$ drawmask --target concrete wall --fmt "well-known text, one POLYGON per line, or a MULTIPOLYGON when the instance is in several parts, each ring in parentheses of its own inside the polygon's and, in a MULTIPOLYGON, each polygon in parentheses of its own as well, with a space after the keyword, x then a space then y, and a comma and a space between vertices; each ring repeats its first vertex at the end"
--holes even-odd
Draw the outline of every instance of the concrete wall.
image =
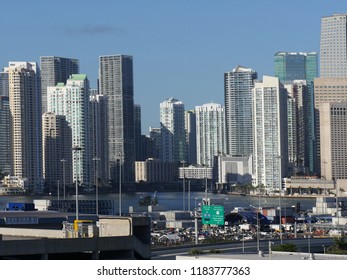
POLYGON ((100 219, 98 223, 99 225, 99 235, 100 237, 113 236, 128 236, 132 235, 132 219, 130 218, 118 218, 116 219, 100 219))
POLYGON ((0 228, 0 234, 8 236, 18 236, 25 237, 46 238, 64 238, 65 236, 65 232, 61 230, 54 230, 40 229, 20 228, 0 228))

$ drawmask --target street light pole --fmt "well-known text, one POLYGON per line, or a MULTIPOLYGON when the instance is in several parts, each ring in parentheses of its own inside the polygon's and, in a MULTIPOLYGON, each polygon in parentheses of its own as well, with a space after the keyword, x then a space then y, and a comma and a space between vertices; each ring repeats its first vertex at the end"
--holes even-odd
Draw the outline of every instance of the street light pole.
POLYGON ((182 185, 183 191, 183 211, 185 211, 185 162, 184 160, 182 161, 183 167, 183 182, 182 180, 183 187, 182 185))
POLYGON ((188 206, 188 210, 190 213, 190 182, 188 179, 188 200, 187 205, 188 203, 187 208, 188 206))
POLYGON ((61 159, 61 161, 63 165, 63 198, 65 201, 65 164, 66 160, 64 159, 65 158, 61 159))
MULTIPOLYGON (((81 151, 83 149, 81 148, 77 146, 76 146, 71 149, 74 151, 75 151, 75 157, 76 173, 76 179, 75 177, 76 184, 75 189, 76 187, 76 220, 80 219, 79 218, 79 213, 78 196, 78 178, 77 161, 77 153, 81 151)), ((78 164, 80 168, 80 159, 79 157, 78 164)))
POLYGON ((97 157, 95 157, 94 156, 93 161, 95 161, 95 181, 96 197, 96 215, 100 214, 98 212, 99 207, 98 206, 98 186, 97 182, 98 176, 98 161, 101 159, 97 157))
POLYGON ((339 225, 339 221, 338 206, 338 189, 337 184, 335 180, 335 178, 333 178, 333 183, 335 184, 335 188, 336 196, 335 194, 336 200, 336 215, 335 213, 336 218, 337 228, 339 225))
POLYGON ((259 186, 259 190, 258 203, 257 222, 257 249, 259 253, 260 250, 260 219, 259 221, 260 217, 261 201, 261 186, 259 186))
POLYGON ((282 164, 281 162, 282 156, 279 155, 278 157, 279 161, 279 224, 280 236, 280 240, 281 244, 283 243, 282 232, 282 218, 281 201, 282 183, 282 173, 281 175, 282 169, 282 164))
POLYGON ((120 158, 119 161, 119 216, 122 216, 122 153, 119 153, 120 158))

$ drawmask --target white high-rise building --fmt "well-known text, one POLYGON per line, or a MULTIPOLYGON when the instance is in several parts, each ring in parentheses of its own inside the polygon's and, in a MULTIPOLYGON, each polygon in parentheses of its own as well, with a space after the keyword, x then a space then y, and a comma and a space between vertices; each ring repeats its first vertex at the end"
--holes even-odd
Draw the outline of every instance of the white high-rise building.
POLYGON ((226 142, 225 131, 224 112, 224 108, 222 105, 214 103, 208 103, 201 106, 195 106, 196 116, 196 123, 197 145, 197 163, 200 165, 204 165, 209 167, 213 167, 214 156, 226 153, 226 142))
POLYGON ((257 73, 252 69, 237 65, 233 70, 224 74, 225 100, 225 112, 227 147, 228 154, 233 155, 239 155, 250 156, 253 151, 253 134, 252 111, 252 90, 254 86, 254 82, 257 77, 257 73))
POLYGON ((40 56, 41 80, 41 85, 42 107, 42 111, 43 113, 47 112, 47 87, 51 86, 55 86, 59 83, 63 83, 65 84, 70 75, 79 73, 79 60, 75 59, 53 56, 40 56))
POLYGON ((10 124, 12 175, 22 178, 28 178, 29 192, 40 193, 43 191, 42 168, 42 154, 41 131, 41 101, 40 97, 39 68, 35 62, 9 62, 9 67, 4 70, 8 72, 9 84, 10 120, 10 124))
POLYGON ((78 74, 74 75, 71 75, 66 84, 59 83, 54 87, 47 87, 47 97, 48 111, 56 114, 65 116, 70 125, 72 132, 72 141, 73 179, 75 183, 77 179, 80 185, 87 186, 93 183, 91 176, 91 163, 92 159, 90 137, 90 125, 89 102, 89 82, 85 74, 78 74))
POLYGON ((160 112, 161 134, 161 153, 160 157, 162 161, 167 162, 177 162, 184 161, 186 158, 185 154, 186 148, 185 125, 185 113, 184 106, 183 102, 173 98, 170 98, 161 103, 160 104, 160 112))
POLYGON ((322 17, 321 22, 321 28, 320 51, 320 77, 347 77, 347 14, 335 14, 330 16, 322 17))
POLYGON ((287 109, 287 103, 288 93, 276 77, 263 76, 263 81, 257 81, 253 90, 254 146, 254 163, 253 186, 264 185, 268 191, 279 190, 282 183, 282 178, 286 176, 287 171, 288 153, 288 148, 287 109))

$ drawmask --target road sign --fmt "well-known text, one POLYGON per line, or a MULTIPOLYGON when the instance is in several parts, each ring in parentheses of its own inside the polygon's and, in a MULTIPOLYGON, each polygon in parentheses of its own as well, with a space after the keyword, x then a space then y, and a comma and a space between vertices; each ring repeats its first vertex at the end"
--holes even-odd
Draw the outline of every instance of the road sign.
POLYGON ((202 224, 211 225, 224 225, 224 206, 218 205, 203 205, 202 208, 202 224))

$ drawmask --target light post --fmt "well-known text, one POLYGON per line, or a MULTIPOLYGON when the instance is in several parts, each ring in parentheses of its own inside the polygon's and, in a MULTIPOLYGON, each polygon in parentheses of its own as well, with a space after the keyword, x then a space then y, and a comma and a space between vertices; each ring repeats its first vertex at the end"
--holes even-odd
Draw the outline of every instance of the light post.
POLYGON ((269 259, 273 258, 272 257, 272 253, 271 246, 272 245, 275 243, 271 241, 270 240, 268 244, 269 248, 269 259))
POLYGON ((190 213, 190 182, 188 179, 188 203, 187 201, 188 205, 188 210, 190 213))
POLYGON ((281 245, 283 243, 282 236, 282 218, 281 201, 282 183, 282 173, 281 175, 282 169, 282 164, 281 159, 282 161, 282 156, 279 155, 277 158, 279 159, 279 225, 280 237, 280 241, 281 245))
POLYGON ((257 222, 257 249, 259 253, 260 250, 260 217, 261 201, 261 186, 259 186, 259 192, 258 201, 258 205, 257 222))
POLYGON ((207 179, 207 163, 206 161, 205 168, 205 198, 207 203, 207 191, 208 193, 207 184, 208 180, 207 179))
POLYGON ((336 194, 335 196, 336 200, 335 204, 336 202, 336 212, 335 216, 337 220, 336 219, 337 227, 339 226, 339 220, 338 205, 338 189, 337 184, 335 180, 335 178, 333 178, 333 182, 335 185, 335 190, 336 194))
POLYGON ((201 199, 199 197, 195 197, 195 199, 194 208, 197 209, 197 199, 201 199))
MULTIPOLYGON (((75 177, 76 187, 76 220, 80 219, 79 218, 79 213, 78 196, 78 175, 77 162, 77 158, 78 152, 79 152, 83 149, 81 148, 77 146, 76 146, 71 149, 75 152, 75 158, 76 172, 75 177)), ((80 159, 79 157, 78 164, 80 168, 80 159)))
POLYGON ((65 158, 61 159, 61 161, 63 165, 63 198, 65 201, 65 164, 66 160, 64 159, 65 158))
MULTIPOLYGON (((326 166, 327 162, 325 161, 323 162, 324 170, 324 195, 326 196, 327 195, 326 186, 326 166)), ((324 214, 325 212, 325 206, 324 208, 324 214)))
POLYGON ((184 160, 182 161, 183 167, 183 178, 182 182, 183 194, 183 211, 185 211, 185 162, 184 160))
POLYGON ((122 153, 119 153, 120 158, 119 161, 119 216, 121 216, 122 210, 122 153))
POLYGON ((97 182, 98 176, 98 161, 101 159, 97 157, 94 157, 93 160, 95 163, 95 181, 96 197, 96 215, 98 215, 98 199, 99 201, 98 196, 98 180, 97 182))
POLYGON ((61 181, 57 180, 57 193, 58 205, 60 205, 60 182, 61 181))

